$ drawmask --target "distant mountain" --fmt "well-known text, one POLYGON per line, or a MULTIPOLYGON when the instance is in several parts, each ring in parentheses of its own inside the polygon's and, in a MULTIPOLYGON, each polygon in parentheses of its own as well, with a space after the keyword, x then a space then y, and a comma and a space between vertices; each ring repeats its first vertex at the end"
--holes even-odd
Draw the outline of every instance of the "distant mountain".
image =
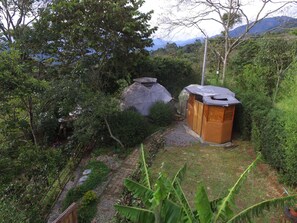
MULTIPOLYGON (((297 27, 297 19, 295 18, 283 16, 278 16, 280 17, 276 17, 266 18, 261 21, 254 26, 249 32, 250 35, 258 35, 263 34, 267 32, 280 32, 287 28, 292 28, 297 27)), ((237 37, 241 35, 245 30, 246 29, 246 25, 242 25, 230 31, 230 36, 233 37, 237 37)))
MULTIPOLYGON (((249 35, 258 35, 263 34, 267 32, 282 32, 284 29, 297 27, 297 19, 295 18, 285 16, 281 16, 277 17, 265 18, 258 23, 249 31, 249 35)), ((165 47, 167 43, 174 43, 174 42, 179 46, 183 46, 194 43, 197 40, 203 41, 203 37, 196 37, 198 38, 186 39, 188 40, 174 41, 166 41, 162 39, 153 39, 153 46, 149 48, 147 48, 147 50, 152 51, 165 47)), ((246 25, 242 25, 230 31, 230 36, 233 37, 237 37, 241 35, 245 30, 246 29, 246 25)), ((213 37, 217 36, 221 34, 219 34, 214 36, 213 37)))
POLYGON ((155 39, 153 39, 153 46, 145 49, 148 49, 146 50, 152 51, 156 50, 160 48, 165 48, 166 44, 169 43, 174 43, 178 46, 181 47, 186 45, 191 44, 198 40, 203 40, 203 38, 199 37, 195 38, 189 39, 186 40, 176 41, 167 41, 159 38, 155 39))

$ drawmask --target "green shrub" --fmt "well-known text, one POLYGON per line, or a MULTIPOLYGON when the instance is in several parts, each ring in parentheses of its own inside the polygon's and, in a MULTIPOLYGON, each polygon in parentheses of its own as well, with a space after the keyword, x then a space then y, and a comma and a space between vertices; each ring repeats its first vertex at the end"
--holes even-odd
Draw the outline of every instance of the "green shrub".
POLYGON ((96 214, 97 210, 97 202, 91 202, 90 204, 86 205, 81 205, 78 210, 78 222, 81 223, 90 223, 92 221, 96 214))
POLYGON ((79 207, 78 212, 78 221, 82 223, 89 223, 92 221, 96 214, 97 210, 97 197, 96 193, 92 190, 89 190, 84 194, 79 207))
POLYGON ((291 104, 292 111, 286 111, 285 114, 284 120, 285 120, 284 124, 285 134, 286 135, 285 142, 285 169, 284 178, 286 183, 293 185, 297 185, 297 154, 296 150, 297 146, 297 118, 295 108, 296 104, 291 104))
POLYGON ((83 197, 81 203, 82 206, 87 206, 91 204, 92 203, 97 201, 97 197, 96 193, 92 190, 90 190, 86 192, 83 197))
MULTIPOLYGON (((143 76, 156 77, 159 83, 165 87, 173 96, 173 97, 177 98, 183 88, 187 85, 200 82, 200 76, 196 74, 193 68, 192 69, 192 64, 187 61, 187 60, 175 58, 165 57, 149 57, 149 58, 137 63, 136 66, 136 70, 135 70, 137 74, 141 74, 143 76)), ((199 70, 201 69, 196 69, 199 70)))
POLYGON ((284 115, 282 111, 277 109, 272 109, 264 119, 265 124, 261 130, 261 141, 262 139, 261 147, 261 151, 266 161, 272 166, 278 170, 284 171, 285 167, 285 149, 284 147, 285 133, 283 117, 284 115))
POLYGON ((169 104, 164 104, 166 103, 159 101, 161 102, 156 102, 150 109, 149 116, 154 123, 160 126, 167 126, 171 124, 173 120, 174 116, 174 112, 172 106, 168 103, 169 104))
POLYGON ((115 137, 116 137, 123 143, 125 147, 132 147, 142 142, 151 132, 150 124, 149 123, 145 117, 134 111, 130 110, 125 110, 109 117, 108 119, 111 129, 111 130, 115 137))

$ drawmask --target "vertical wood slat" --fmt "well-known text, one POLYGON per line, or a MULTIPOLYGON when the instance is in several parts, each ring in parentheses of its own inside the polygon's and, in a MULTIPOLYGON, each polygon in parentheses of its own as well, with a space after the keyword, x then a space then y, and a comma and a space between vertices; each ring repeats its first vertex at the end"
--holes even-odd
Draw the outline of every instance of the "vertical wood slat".
POLYGON ((58 218, 54 221, 52 222, 55 223, 78 223, 77 216, 77 205, 76 203, 72 203, 58 218))

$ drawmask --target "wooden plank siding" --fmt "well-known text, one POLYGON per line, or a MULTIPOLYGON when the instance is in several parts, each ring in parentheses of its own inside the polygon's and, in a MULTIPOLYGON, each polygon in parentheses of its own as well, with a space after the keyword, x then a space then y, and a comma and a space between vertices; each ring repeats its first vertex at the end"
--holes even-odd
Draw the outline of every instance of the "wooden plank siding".
POLYGON ((204 141, 209 142, 217 143, 219 144, 229 142, 231 141, 233 124, 235 109, 235 105, 233 105, 226 107, 211 105, 207 105, 195 99, 195 95, 190 94, 189 99, 187 105, 187 122, 190 128, 200 136, 204 141))
POLYGON ((78 223, 77 212, 77 205, 76 203, 72 203, 58 218, 54 221, 52 222, 55 223, 78 223))

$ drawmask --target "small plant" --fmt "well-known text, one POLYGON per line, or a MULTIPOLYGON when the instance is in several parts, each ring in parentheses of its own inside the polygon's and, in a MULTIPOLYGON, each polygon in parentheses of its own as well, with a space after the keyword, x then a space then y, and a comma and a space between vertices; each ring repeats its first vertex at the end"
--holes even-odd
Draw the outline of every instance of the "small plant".
POLYGON ((165 104, 164 102, 158 101, 150 108, 149 116, 153 122, 154 123, 157 125, 162 126, 167 126, 171 124, 173 120, 174 116, 174 112, 172 106, 169 104, 165 104))
POLYGON ((96 193, 92 190, 88 190, 84 195, 81 201, 80 208, 79 206, 78 213, 78 221, 81 223, 90 223, 95 216, 97 211, 97 197, 96 193))
POLYGON ((96 193, 92 190, 90 190, 86 192, 83 197, 81 203, 82 206, 87 206, 97 201, 97 197, 96 193))

